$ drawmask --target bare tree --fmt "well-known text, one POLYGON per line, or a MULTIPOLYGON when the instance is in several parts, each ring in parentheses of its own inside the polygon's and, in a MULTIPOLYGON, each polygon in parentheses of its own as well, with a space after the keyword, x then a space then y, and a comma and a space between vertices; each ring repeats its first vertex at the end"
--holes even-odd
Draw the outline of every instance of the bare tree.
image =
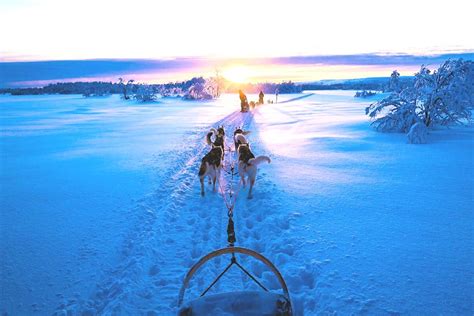
POLYGON ((128 80, 127 84, 124 84, 124 81, 122 77, 118 78, 119 82, 118 84, 121 86, 123 95, 123 97, 126 101, 127 100, 131 98, 127 95, 127 92, 128 88, 132 85, 134 81, 133 79, 129 80, 128 80))

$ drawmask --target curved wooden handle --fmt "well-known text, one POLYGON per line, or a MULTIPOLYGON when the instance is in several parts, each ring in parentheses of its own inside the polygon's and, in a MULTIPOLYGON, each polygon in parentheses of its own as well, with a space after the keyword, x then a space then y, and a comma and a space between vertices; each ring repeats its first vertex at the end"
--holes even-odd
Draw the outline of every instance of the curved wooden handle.
POLYGON ((291 309, 291 302, 289 292, 286 284, 281 274, 271 261, 262 255, 252 250, 246 248, 240 247, 228 247, 219 249, 212 252, 201 258, 187 273, 182 286, 180 290, 178 301, 178 307, 180 307, 183 302, 184 297, 186 289, 191 279, 198 269, 208 261, 216 257, 227 254, 231 254, 238 253, 247 255, 253 257, 258 260, 264 263, 276 276, 278 280, 286 298, 287 298, 291 309))

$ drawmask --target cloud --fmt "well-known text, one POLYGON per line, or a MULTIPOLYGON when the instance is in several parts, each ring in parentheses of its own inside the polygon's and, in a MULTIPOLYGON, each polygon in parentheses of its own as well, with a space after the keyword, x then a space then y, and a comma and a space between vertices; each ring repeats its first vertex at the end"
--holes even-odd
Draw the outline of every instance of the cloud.
MULTIPOLYGON (((436 66, 449 58, 463 58, 469 60, 474 60, 474 52, 465 52, 463 53, 450 53, 435 55, 380 54, 331 55, 323 56, 297 56, 270 58, 244 59, 230 58, 225 59, 195 58, 191 57, 183 58, 154 60, 146 59, 105 59, 83 60, 43 61, 17 62, 0 62, 0 87, 44 85, 49 82, 78 80, 76 81, 108 80, 114 81, 119 77, 133 75, 135 79, 143 78, 144 81, 173 81, 197 75, 210 75, 215 68, 222 68, 235 63, 252 66, 271 64, 275 66, 286 66, 297 65, 301 67, 318 65, 325 66, 346 66, 350 67, 357 66, 387 66, 396 67, 428 65, 436 66)), ((288 72, 288 77, 290 80, 292 74, 288 72)), ((364 77, 363 73, 357 77, 364 77)))
POLYGON ((28 81, 61 80, 76 78, 100 78, 114 76, 119 76, 130 73, 140 74, 141 73, 146 73, 174 71, 187 69, 199 66, 200 59, 182 58, 178 60, 115 60, 117 59, 92 60, 43 61, 23 62, 6 62, 0 63, 0 86, 7 86, 14 82, 20 83, 28 81))
POLYGON ((474 53, 470 52, 465 53, 453 53, 433 55, 419 55, 397 54, 367 54, 345 55, 317 56, 301 56, 276 58, 272 59, 275 63, 284 64, 311 64, 334 65, 362 65, 366 66, 389 65, 398 65, 402 66, 413 65, 422 65, 439 64, 450 58, 463 58, 469 60, 474 60, 474 53))

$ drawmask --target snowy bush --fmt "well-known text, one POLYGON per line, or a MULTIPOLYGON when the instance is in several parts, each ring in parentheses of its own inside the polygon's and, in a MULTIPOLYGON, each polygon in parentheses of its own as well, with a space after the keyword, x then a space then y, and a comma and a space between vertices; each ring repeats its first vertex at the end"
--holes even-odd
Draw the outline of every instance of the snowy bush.
POLYGON ((354 97, 359 98, 364 98, 372 96, 376 94, 376 92, 369 91, 365 90, 361 91, 357 91, 355 95, 354 96, 354 97))
POLYGON ((212 80, 206 80, 202 78, 196 78, 195 82, 189 87, 187 91, 184 95, 184 99, 193 100, 208 100, 217 97, 217 89, 214 84, 216 83, 212 80))
POLYGON ((183 92, 181 88, 177 87, 168 87, 162 86, 161 88, 160 86, 159 93, 160 93, 162 97, 169 97, 182 96, 183 94, 183 92))
POLYGON ((378 130, 388 132, 407 132, 413 124, 421 122, 427 127, 435 125, 444 125, 469 122, 471 118, 471 111, 474 105, 474 62, 459 60, 447 60, 438 70, 433 73, 423 65, 416 75, 413 86, 391 94, 390 96, 367 107, 365 112, 373 120, 372 124, 378 130))
POLYGON ((155 101, 157 98, 157 96, 154 90, 153 86, 142 84, 144 85, 139 85, 137 90, 133 97, 138 101, 147 102, 155 101))
POLYGON ((423 144, 427 142, 427 137, 428 131, 426 126, 421 122, 416 122, 410 129, 407 135, 408 139, 408 142, 412 144, 423 144))

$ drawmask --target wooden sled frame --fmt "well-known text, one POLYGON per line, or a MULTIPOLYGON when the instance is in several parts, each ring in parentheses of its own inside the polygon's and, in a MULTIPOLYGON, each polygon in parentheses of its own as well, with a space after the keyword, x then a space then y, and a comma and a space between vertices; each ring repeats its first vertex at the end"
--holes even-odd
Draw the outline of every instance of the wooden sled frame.
MULTIPOLYGON (((194 275, 199 269, 202 266, 208 261, 216 257, 221 256, 226 254, 230 254, 234 255, 236 253, 247 255, 252 257, 265 264, 273 273, 277 278, 283 291, 284 296, 287 300, 289 305, 290 310, 292 310, 290 295, 286 284, 281 274, 278 269, 274 266, 272 262, 262 255, 252 250, 246 248, 240 247, 226 247, 214 251, 208 254, 203 257, 195 264, 192 267, 187 273, 180 290, 178 301, 178 307, 181 307, 184 299, 186 289, 188 286, 190 281, 194 275)), ((206 293, 204 293, 200 296, 202 296, 206 293)))

